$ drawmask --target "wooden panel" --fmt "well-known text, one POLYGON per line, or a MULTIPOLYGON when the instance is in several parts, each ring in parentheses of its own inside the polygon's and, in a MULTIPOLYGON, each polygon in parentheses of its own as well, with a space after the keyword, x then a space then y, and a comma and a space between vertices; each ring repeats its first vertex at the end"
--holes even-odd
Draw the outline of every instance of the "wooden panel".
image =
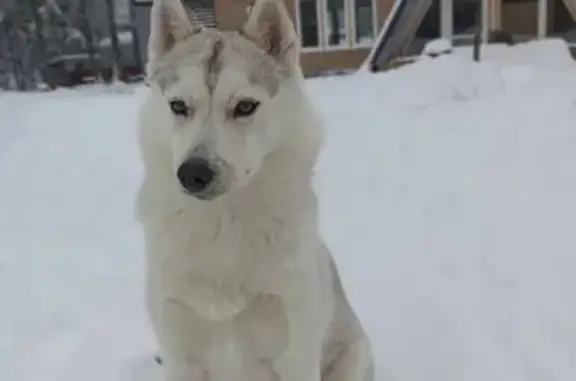
POLYGON ((367 48, 363 49, 352 49, 335 51, 313 52, 301 53, 301 63, 305 76, 315 75, 323 71, 339 69, 357 69, 367 57, 370 49, 367 48))
POLYGON ((214 4, 216 16, 217 27, 222 30, 236 30, 243 24, 247 16, 246 8, 252 2, 249 0, 214 0, 214 4))
POLYGON ((378 28, 376 32, 377 35, 378 33, 384 24, 388 16, 394 5, 395 1, 396 0, 376 0, 377 14, 377 20, 378 28))
POLYGON ((500 30, 502 27, 502 0, 489 0, 489 30, 500 30))
MULTIPOLYGON (((218 28, 222 30, 236 30, 244 23, 248 15, 247 8, 253 4, 254 0, 214 0, 217 24, 218 28)), ((296 26, 295 11, 295 0, 283 0, 293 21, 296 26)))
POLYGON ((502 28, 513 35, 530 36, 534 37, 537 33, 538 7, 537 0, 531 0, 533 1, 509 2, 504 2, 502 9, 502 28))

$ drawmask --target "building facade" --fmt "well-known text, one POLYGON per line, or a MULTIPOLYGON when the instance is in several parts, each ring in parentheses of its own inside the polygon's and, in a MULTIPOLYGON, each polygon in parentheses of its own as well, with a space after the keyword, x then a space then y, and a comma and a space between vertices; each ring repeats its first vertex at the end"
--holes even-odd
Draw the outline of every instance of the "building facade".
POLYGON ((472 45, 475 34, 479 33, 482 41, 507 43, 512 44, 540 38, 553 37, 564 39, 573 55, 576 59, 576 0, 398 0, 367 59, 364 63, 369 70, 378 71, 396 67, 398 63, 407 62, 421 53, 427 42, 440 38, 451 41, 453 46, 472 45))
MULTIPOLYGON (((284 0, 296 27, 302 44, 301 63, 306 76, 357 69, 367 58, 374 45, 380 42, 384 25, 398 9, 405 8, 409 13, 400 18, 398 31, 388 39, 394 43, 392 55, 418 55, 427 41, 442 37, 464 44, 471 43, 474 32, 480 27, 485 42, 492 31, 503 31, 511 34, 516 42, 549 36, 558 36, 567 39, 569 43, 576 44, 576 0, 284 0)), ((240 27, 246 19, 253 0, 183 0, 184 4, 204 23, 225 30, 234 30, 240 27)), ((141 37, 141 50, 145 56, 152 0, 132 0, 132 14, 141 37)))
MULTIPOLYGON (((301 61, 305 75, 312 76, 337 71, 354 70, 365 60, 395 0, 284 0, 300 36, 302 48, 301 61)), ((224 30, 234 30, 239 28, 246 19, 253 0, 183 0, 184 4, 192 10, 201 21, 224 30)), ((149 23, 151 0, 132 0, 135 22, 142 38, 142 52, 146 52, 145 46, 149 32, 149 23)))
POLYGON ((288 8, 291 13, 300 37, 301 47, 301 64, 306 75, 319 75, 326 72, 356 69, 366 58, 375 41, 377 36, 393 5, 394 0, 285 0, 288 8))
POLYGON ((478 27, 481 31, 483 41, 488 41, 491 33, 495 31, 502 31, 510 34, 515 42, 522 42, 539 38, 558 37, 566 39, 568 43, 576 43, 576 0, 433 0, 425 18, 428 22, 429 33, 422 33, 421 27, 416 33, 416 38, 420 37, 445 38, 453 40, 457 45, 459 41, 468 41, 478 27), (479 11, 480 19, 476 17, 479 11))
POLYGON ((439 8, 440 29, 439 33, 440 37, 450 38, 462 32, 460 26, 466 17, 465 12, 460 5, 464 3, 475 4, 469 7, 475 13, 478 7, 481 6, 482 22, 481 26, 485 40, 491 31, 502 30, 514 35, 516 41, 523 41, 538 38, 544 38, 550 36, 560 36, 576 28, 576 0, 441 0, 436 0, 435 2, 439 8), (456 10, 460 7, 460 13, 456 10))

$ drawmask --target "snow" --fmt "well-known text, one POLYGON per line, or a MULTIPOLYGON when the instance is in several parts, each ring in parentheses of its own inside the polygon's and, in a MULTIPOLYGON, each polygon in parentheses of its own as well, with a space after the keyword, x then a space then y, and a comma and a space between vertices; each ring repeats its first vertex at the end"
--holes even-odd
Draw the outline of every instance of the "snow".
MULTIPOLYGON (((90 55, 87 53, 72 53, 70 54, 62 54, 55 57, 50 60, 45 64, 50 65, 52 65, 61 61, 65 61, 84 60, 89 59, 90 55)), ((94 58, 100 58, 100 54, 95 54, 94 58)))
MULTIPOLYGON (((546 39, 517 44, 510 46, 503 44, 492 44, 482 45, 481 50, 481 58, 488 61, 514 65, 523 65, 528 61, 532 66, 559 67, 574 67, 574 60, 570 53, 568 44, 565 39, 555 38, 548 38, 546 39), (553 61, 549 57, 554 57, 553 61)), ((454 49, 454 54, 464 57, 473 57, 473 46, 462 46, 454 49)))
MULTIPOLYGON (((118 32, 118 38, 119 44, 123 44, 127 45, 132 43, 133 39, 132 31, 128 30, 126 31, 122 31, 118 32)), ((111 37, 105 37, 99 43, 101 47, 110 47, 112 46, 112 42, 111 37)))
MULTIPOLYGON (((477 65, 458 55, 427 59, 384 74, 362 74, 310 80, 308 86, 327 122, 327 142, 318 167, 316 186, 321 199, 322 231, 336 256, 348 294, 373 340, 378 367, 377 381, 563 381, 576 379, 576 307, 572 291, 576 288, 576 170, 576 66, 567 66, 560 55, 550 54, 546 65, 489 61, 477 65)), ((136 152, 135 110, 148 89, 131 85, 109 91, 101 87, 44 94, 0 93, 0 305, 0 379, 4 381, 160 381, 160 368, 152 362, 156 348, 143 307, 141 230, 133 218, 133 204, 142 169, 136 152)))
POLYGON ((453 52, 453 48, 451 40, 444 38, 440 38, 431 41, 426 44, 421 54, 429 56, 436 56, 453 52))

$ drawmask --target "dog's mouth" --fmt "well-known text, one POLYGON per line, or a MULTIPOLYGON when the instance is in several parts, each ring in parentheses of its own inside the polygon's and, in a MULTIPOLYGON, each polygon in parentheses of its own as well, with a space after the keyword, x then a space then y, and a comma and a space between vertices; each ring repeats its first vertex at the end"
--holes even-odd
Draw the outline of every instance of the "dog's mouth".
POLYGON ((215 189, 202 191, 200 192, 191 192, 191 191, 187 189, 182 187, 181 189, 184 194, 195 198, 198 200, 203 201, 211 201, 217 198, 223 194, 225 192, 215 189))
POLYGON ((216 198, 217 196, 212 194, 200 193, 196 194, 193 194, 192 196, 199 200, 204 201, 210 201, 216 198))

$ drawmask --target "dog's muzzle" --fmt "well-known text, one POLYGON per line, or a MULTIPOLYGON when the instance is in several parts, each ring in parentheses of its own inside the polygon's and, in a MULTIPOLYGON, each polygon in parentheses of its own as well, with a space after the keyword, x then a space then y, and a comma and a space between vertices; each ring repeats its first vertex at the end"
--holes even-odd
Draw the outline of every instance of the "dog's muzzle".
POLYGON ((180 165, 177 171, 177 177, 182 186, 186 191, 188 193, 197 197, 197 198, 204 199, 209 198, 202 195, 207 193, 207 190, 214 181, 216 177, 216 171, 213 169, 208 161, 202 158, 195 157, 189 159, 180 165))

